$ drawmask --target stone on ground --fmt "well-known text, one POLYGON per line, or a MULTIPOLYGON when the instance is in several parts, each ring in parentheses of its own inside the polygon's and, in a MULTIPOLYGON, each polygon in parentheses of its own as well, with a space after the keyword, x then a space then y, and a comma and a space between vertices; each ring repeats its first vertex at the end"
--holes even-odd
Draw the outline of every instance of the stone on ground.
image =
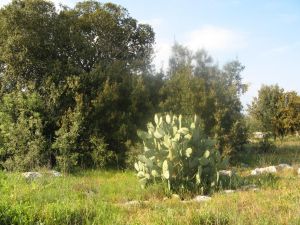
POLYGON ((197 196, 193 199, 193 201, 198 202, 205 202, 211 200, 211 198, 212 197, 199 195, 197 196))
POLYGON ((62 175, 60 172, 53 170, 52 169, 51 174, 55 177, 61 177, 62 175))
POLYGON ((286 170, 293 169, 293 167, 288 164, 278 164, 280 165, 276 166, 276 169, 281 171, 282 170, 286 170))
POLYGON ((219 175, 227 176, 231 177, 232 175, 232 171, 230 170, 220 170, 219 173, 219 175))
POLYGON ((274 166, 268 166, 270 167, 258 168, 257 168, 251 171, 251 175, 257 175, 269 173, 276 173, 277 171, 276 167, 274 166))
POLYGON ((43 176, 42 175, 42 174, 38 172, 26 172, 22 173, 22 176, 26 178, 27 179, 35 179, 43 176))

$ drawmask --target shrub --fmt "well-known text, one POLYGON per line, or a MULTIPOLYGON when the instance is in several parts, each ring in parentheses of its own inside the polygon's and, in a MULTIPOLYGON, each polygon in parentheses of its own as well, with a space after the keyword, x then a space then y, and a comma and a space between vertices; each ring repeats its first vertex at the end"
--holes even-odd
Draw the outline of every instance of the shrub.
POLYGON ((9 171, 16 170, 30 170, 39 167, 42 162, 42 155, 46 149, 46 140, 43 134, 44 129, 43 120, 41 113, 42 104, 40 96, 33 92, 26 91, 22 92, 13 92, 9 94, 5 94, 0 101, 0 122, 1 120, 0 129, 0 166, 9 171))
POLYGON ((91 157, 93 162, 93 166, 96 168, 103 168, 109 164, 115 157, 115 153, 113 151, 109 151, 107 148, 108 145, 105 142, 105 141, 103 137, 98 137, 95 136, 91 137, 90 141, 93 146, 93 149, 91 153, 91 157))
POLYGON ((137 175, 140 179, 140 182, 143 188, 149 183, 161 180, 167 183, 169 190, 174 192, 191 191, 195 192, 208 193, 215 189, 217 185, 219 177, 218 171, 226 165, 226 161, 221 158, 220 154, 214 147, 214 141, 205 137, 203 129, 196 115, 193 119, 189 118, 184 120, 181 115, 178 118, 176 115, 172 116, 168 115, 162 116, 154 115, 155 127, 151 122, 147 124, 148 132, 138 130, 138 135, 143 141, 144 149, 144 153, 138 157, 138 162, 134 165, 136 170, 138 171, 137 175))

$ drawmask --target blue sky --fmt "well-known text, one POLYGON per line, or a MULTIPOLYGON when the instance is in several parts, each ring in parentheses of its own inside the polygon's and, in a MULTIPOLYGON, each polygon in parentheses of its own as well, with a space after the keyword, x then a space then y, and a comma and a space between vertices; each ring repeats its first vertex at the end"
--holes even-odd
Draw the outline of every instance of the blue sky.
MULTIPOLYGON (((113 0, 112 2, 119 4, 127 8, 131 16, 142 22, 151 24, 156 32, 156 43, 155 50, 156 56, 154 63, 158 66, 167 66, 168 58, 174 40, 195 50, 199 49, 204 47, 220 65, 237 58, 244 64, 246 68, 242 75, 245 82, 249 84, 249 90, 242 98, 244 105, 251 102, 252 98, 257 95, 258 90, 262 84, 277 84, 287 90, 294 90, 300 93, 300 0, 184 0, 113 0)), ((70 6, 75 4, 76 0, 54 0, 70 6)), ((6 4, 10 0, 0 0, 0 5, 6 4)))

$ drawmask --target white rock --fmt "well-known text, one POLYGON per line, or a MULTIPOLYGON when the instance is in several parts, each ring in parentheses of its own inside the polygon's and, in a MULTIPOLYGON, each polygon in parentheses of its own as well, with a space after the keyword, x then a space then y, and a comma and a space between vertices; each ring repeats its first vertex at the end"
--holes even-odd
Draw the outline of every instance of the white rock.
POLYGON ((241 187, 240 189, 244 191, 257 191, 260 189, 258 188, 257 187, 255 184, 250 184, 252 185, 246 185, 241 187))
POLYGON ((180 196, 176 194, 172 194, 171 199, 173 199, 180 200, 180 196))
POLYGON ((253 132, 254 139, 255 138, 260 139, 264 138, 264 137, 266 134, 267 133, 259 132, 253 132))
POLYGON ((224 190, 224 193, 228 194, 233 193, 236 191, 234 190, 224 190))
POLYGON ((280 165, 276 166, 276 169, 279 170, 284 170, 293 169, 293 167, 287 164, 278 164, 280 165))
POLYGON ((199 195, 200 196, 196 196, 193 200, 193 201, 198 202, 205 202, 211 200, 211 197, 199 195))
POLYGON ((22 173, 22 175, 23 176, 27 179, 35 179, 43 176, 42 175, 42 174, 38 172, 26 172, 22 173))
POLYGON ((258 175, 266 173, 276 173, 277 171, 276 167, 274 166, 268 166, 270 167, 258 168, 257 168, 251 171, 251 175, 258 175))
POLYGON ((220 170, 219 173, 221 175, 227 176, 231 177, 232 175, 232 171, 228 170, 220 170))
POLYGON ((136 206, 140 204, 139 201, 135 200, 131 201, 129 201, 124 203, 124 205, 129 206, 136 206))
POLYGON ((51 174, 55 177, 61 177, 62 175, 60 172, 53 170, 52 169, 51 174))
POLYGON ((300 177, 300 168, 298 168, 297 172, 300 177))

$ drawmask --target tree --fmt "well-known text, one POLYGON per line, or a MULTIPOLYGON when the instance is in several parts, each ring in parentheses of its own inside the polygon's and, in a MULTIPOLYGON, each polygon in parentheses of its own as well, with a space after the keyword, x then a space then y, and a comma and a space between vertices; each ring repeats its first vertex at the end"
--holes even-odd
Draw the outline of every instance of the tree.
POLYGON ((272 85, 270 86, 262 86, 258 93, 258 97, 254 99, 250 107, 249 106, 249 111, 250 115, 258 121, 263 132, 271 132, 275 139, 276 139, 278 132, 279 125, 280 121, 280 117, 278 113, 280 108, 279 104, 280 100, 283 96, 284 90, 277 85, 272 85))
POLYGON ((198 51, 194 54, 188 49, 176 43, 172 49, 173 52, 170 58, 170 67, 166 81, 161 90, 162 101, 160 102, 161 111, 177 113, 178 114, 193 115, 195 112, 204 122, 204 128, 206 135, 217 138, 219 150, 223 152, 224 148, 233 149, 240 149, 241 145, 246 142, 246 135, 247 130, 241 113, 242 107, 240 100, 240 96, 246 91, 247 87, 242 81, 241 76, 244 66, 236 60, 226 64, 221 70, 217 65, 213 63, 213 59, 203 50, 198 51), (233 136, 239 132, 240 130, 239 143, 232 140, 233 136))
POLYGON ((271 132, 274 138, 278 137, 282 138, 288 134, 292 134, 299 130, 300 118, 299 114, 300 110, 300 98, 296 92, 286 92, 281 88, 277 85, 273 85, 269 86, 262 86, 259 92, 258 98, 255 98, 252 104, 249 108, 249 112, 253 119, 254 119, 258 122, 261 129, 265 132, 271 132))
POLYGON ((135 129, 146 121, 158 103, 150 89, 156 85, 160 85, 159 80, 151 75, 151 56, 153 51, 154 33, 149 25, 140 23, 135 19, 131 17, 125 8, 111 3, 102 4, 96 1, 87 1, 78 3, 74 8, 62 7, 58 12, 53 3, 43 0, 13 0, 10 4, 0 9, 0 54, 1 96, 15 92, 20 93, 34 90, 35 93, 42 102, 43 108, 38 111, 42 118, 43 130, 42 134, 47 143, 44 155, 52 166, 56 165, 58 159, 75 159, 70 164, 77 164, 88 165, 94 145, 91 141, 93 137, 102 138, 107 142, 107 148, 123 155, 127 139, 136 139, 135 129), (63 137, 68 137, 69 141, 65 141, 63 137))

